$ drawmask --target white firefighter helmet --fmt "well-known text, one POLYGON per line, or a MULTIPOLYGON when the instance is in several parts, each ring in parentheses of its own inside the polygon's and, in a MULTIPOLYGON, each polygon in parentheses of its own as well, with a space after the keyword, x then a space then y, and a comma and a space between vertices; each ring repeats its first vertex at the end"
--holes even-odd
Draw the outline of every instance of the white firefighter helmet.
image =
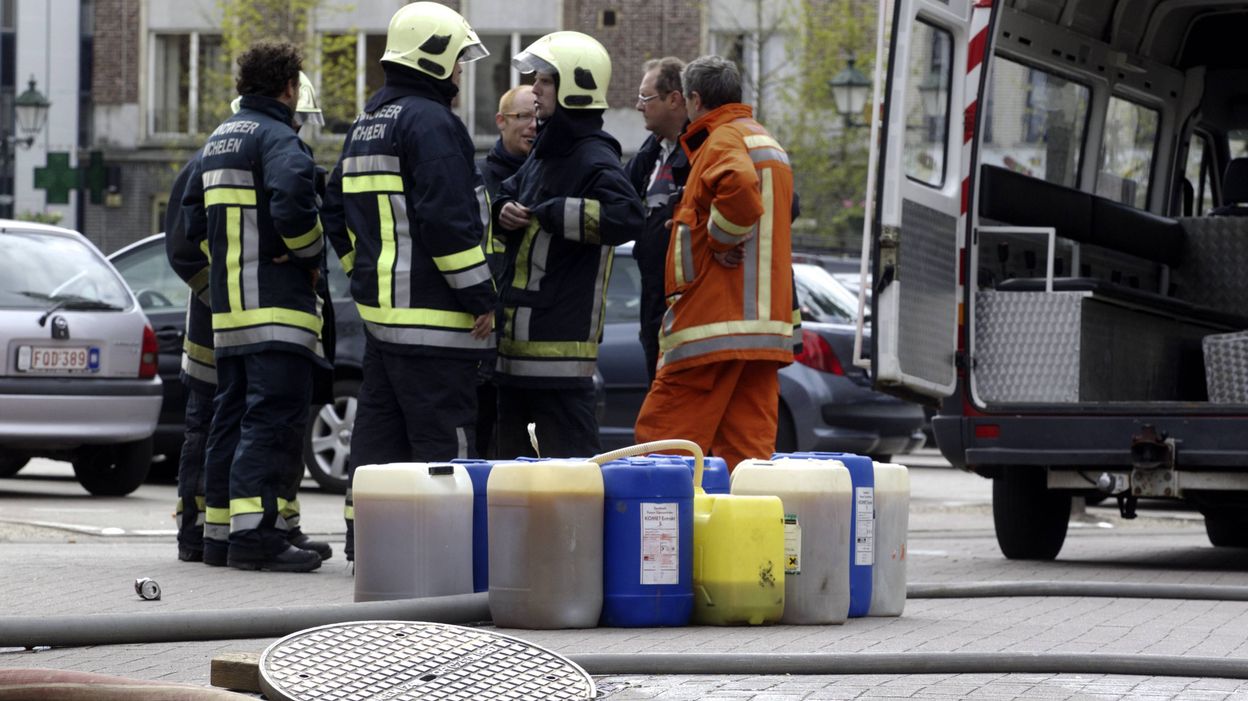
POLYGON ((435 2, 414 2, 401 7, 392 17, 388 26, 386 48, 381 60, 397 63, 419 71, 438 79, 450 79, 455 62, 471 62, 487 56, 488 52, 481 43, 476 33, 461 15, 450 8, 435 2))
POLYGON ((570 109, 604 109, 608 107, 607 92, 611 75, 611 61, 606 49, 595 39, 583 33, 572 31, 560 31, 545 35, 531 44, 512 59, 512 66, 522 73, 540 72, 559 75, 557 99, 560 105, 570 109))

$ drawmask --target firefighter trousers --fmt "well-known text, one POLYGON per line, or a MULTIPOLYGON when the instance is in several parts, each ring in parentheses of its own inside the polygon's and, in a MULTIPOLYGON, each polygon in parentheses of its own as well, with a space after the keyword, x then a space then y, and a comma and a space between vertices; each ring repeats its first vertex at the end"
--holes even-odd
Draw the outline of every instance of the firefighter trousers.
POLYGON ((635 437, 639 443, 665 439, 680 438, 695 442, 707 453, 723 458, 731 470, 741 461, 749 458, 768 459, 774 451, 779 405, 778 363, 771 361, 732 360, 711 363, 672 371, 666 366, 659 370, 641 409, 635 427, 635 437))
POLYGON ((185 411, 185 429, 177 476, 177 519, 178 529, 177 540, 180 548, 190 551, 202 550, 205 503, 205 449, 212 418, 213 395, 199 390, 195 385, 185 385, 187 397, 185 411))
POLYGON ((244 355, 217 357, 218 383, 205 467, 210 490, 209 506, 218 501, 221 484, 228 483, 229 533, 230 557, 266 558, 276 556, 287 548, 287 526, 280 514, 287 504, 291 467, 302 453, 303 431, 308 415, 314 365, 311 359, 299 354, 279 351, 263 351, 244 355))
MULTIPOLYGON (((351 443, 350 478, 352 483, 357 466, 403 462, 436 462, 476 456, 477 393, 479 360, 416 355, 387 351, 368 338, 363 363, 363 374, 351 443)), ((353 495, 349 486, 344 515, 348 525, 347 554, 353 555, 353 495)))
POLYGON ((600 452, 599 427, 596 412, 596 391, 592 388, 559 388, 545 389, 500 385, 498 391, 498 458, 535 457, 527 429, 528 423, 534 423, 542 457, 589 457, 600 452))

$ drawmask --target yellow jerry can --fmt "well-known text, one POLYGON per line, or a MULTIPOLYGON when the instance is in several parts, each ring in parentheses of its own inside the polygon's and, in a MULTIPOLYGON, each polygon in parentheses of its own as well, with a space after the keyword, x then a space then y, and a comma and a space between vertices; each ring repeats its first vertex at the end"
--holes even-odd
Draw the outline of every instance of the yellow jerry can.
POLYGON ((785 548, 784 514, 781 498, 773 496, 711 495, 697 492, 694 498, 694 554, 693 571, 694 605, 694 623, 717 625, 749 624, 754 625, 779 621, 784 612, 785 572, 784 560, 785 548))

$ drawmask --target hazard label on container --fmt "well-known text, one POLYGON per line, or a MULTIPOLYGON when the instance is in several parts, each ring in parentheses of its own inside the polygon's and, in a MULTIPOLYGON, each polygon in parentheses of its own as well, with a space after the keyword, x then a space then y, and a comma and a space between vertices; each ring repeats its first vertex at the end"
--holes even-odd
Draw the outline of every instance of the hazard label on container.
POLYGON ((801 529, 797 514, 784 514, 785 554, 785 575, 801 574, 801 529))
POLYGON ((679 506, 675 503, 652 503, 644 502, 640 505, 641 523, 641 551, 640 584, 645 585, 679 584, 679 506))
POLYGON ((854 564, 860 566, 869 566, 874 564, 874 528, 875 522, 874 499, 874 490, 870 487, 859 487, 855 490, 855 529, 854 564))

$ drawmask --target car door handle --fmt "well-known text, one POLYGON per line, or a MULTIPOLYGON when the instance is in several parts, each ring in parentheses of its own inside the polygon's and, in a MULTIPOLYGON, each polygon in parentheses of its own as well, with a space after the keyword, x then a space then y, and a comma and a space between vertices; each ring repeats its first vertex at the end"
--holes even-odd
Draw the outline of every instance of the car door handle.
POLYGON ((166 341, 177 341, 181 340, 184 334, 183 330, 179 328, 171 326, 163 327, 156 331, 156 335, 158 339, 166 341))

